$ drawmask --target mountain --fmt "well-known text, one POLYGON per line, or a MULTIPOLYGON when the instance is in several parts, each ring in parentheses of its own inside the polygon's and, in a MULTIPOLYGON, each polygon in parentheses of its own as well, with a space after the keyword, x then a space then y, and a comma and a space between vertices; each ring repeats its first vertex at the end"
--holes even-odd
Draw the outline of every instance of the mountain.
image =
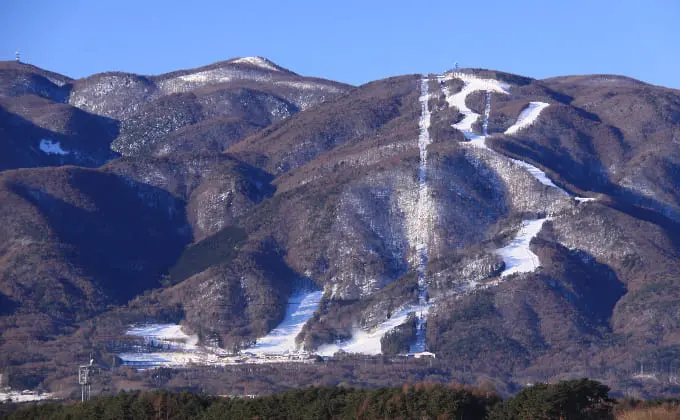
MULTIPOLYGON (((676 392, 674 366, 680 352, 680 332, 676 321, 680 308, 680 154, 680 92, 615 75, 571 76, 539 80, 486 69, 464 69, 441 74, 397 76, 356 87, 298 75, 261 57, 246 57, 155 77, 109 72, 75 80, 17 62, 0 65, 0 147, 7 151, 0 162, 0 310, 2 368, 12 367, 15 376, 48 386, 63 378, 74 354, 96 350, 101 358, 118 354, 122 363, 156 360, 156 366, 229 365, 237 358, 253 357, 260 363, 285 354, 304 358, 304 351, 341 360, 349 352, 377 358, 407 354, 430 362, 415 361, 422 379, 480 381, 491 380, 510 391, 527 383, 590 375, 620 392, 664 395, 676 392), (166 325, 140 334, 149 340, 143 350, 128 331, 131 324, 166 325), (31 353, 20 349, 31 342, 31 353)), ((355 379, 365 385, 383 384, 391 378, 375 371, 355 379)), ((312 377, 298 380, 298 385, 328 384, 312 377)))

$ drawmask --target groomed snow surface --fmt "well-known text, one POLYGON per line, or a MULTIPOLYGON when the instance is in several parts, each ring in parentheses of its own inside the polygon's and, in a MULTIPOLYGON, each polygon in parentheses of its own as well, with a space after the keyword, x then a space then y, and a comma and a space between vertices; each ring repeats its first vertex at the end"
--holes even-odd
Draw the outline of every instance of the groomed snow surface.
POLYGON ((146 344, 159 350, 151 352, 129 352, 117 354, 124 364, 142 368, 167 367, 179 367, 191 364, 202 365, 225 365, 245 363, 273 363, 291 361, 309 361, 303 357, 291 359, 292 355, 299 353, 294 339, 301 331, 304 325, 317 309, 323 294, 320 290, 295 294, 289 299, 285 317, 281 324, 266 336, 259 339, 253 347, 243 350, 241 355, 229 355, 225 350, 215 347, 198 345, 198 336, 189 335, 182 331, 180 325, 172 324, 151 324, 131 327, 126 334, 143 338, 146 344))
POLYGON ((350 340, 339 343, 321 346, 316 353, 323 356, 331 356, 337 352, 342 351, 349 353, 356 353, 368 355, 377 355, 382 353, 381 344, 381 339, 390 331, 406 322, 410 313, 414 312, 418 315, 426 317, 429 310, 429 305, 419 306, 408 306, 395 313, 388 319, 370 331, 365 331, 358 328, 354 331, 350 340))
POLYGON ((39 145, 40 150, 47 154, 67 155, 71 152, 66 151, 62 149, 60 144, 58 141, 54 141, 50 139, 41 139, 39 145))
POLYGON ((495 251, 502 258, 505 263, 505 268, 501 275, 503 277, 516 273, 533 272, 539 265, 539 257, 530 250, 530 242, 540 231, 547 218, 541 219, 533 219, 524 221, 516 237, 506 246, 495 251))
POLYGON ((527 128, 535 122, 542 111, 550 105, 543 102, 530 102, 528 106, 522 110, 516 122, 506 130, 504 134, 509 135, 513 135, 523 129, 527 128))
POLYGON ((259 339, 255 345, 243 351, 255 354, 287 354, 295 352, 298 350, 295 339, 302 330, 307 321, 309 320, 317 309, 321 301, 323 294, 322 290, 297 294, 289 299, 288 306, 284 319, 279 325, 266 336, 259 339))
MULTIPOLYGON (((494 92, 504 94, 508 94, 509 85, 494 79, 482 79, 470 74, 460 73, 454 73, 443 76, 438 79, 445 81, 457 78, 463 81, 464 85, 461 91, 451 95, 448 88, 443 89, 449 106, 456 107, 463 116, 463 120, 451 126, 461 131, 468 140, 481 140, 483 146, 483 137, 473 131, 473 126, 481 115, 471 110, 466 104, 467 96, 472 93, 478 91, 494 92)), ((488 111, 490 112, 490 106, 487 106, 488 111)))
POLYGON ((542 184, 559 189, 561 191, 562 191, 566 196, 567 192, 556 185, 551 181, 545 172, 535 166, 523 161, 515 159, 510 159, 516 164, 524 168, 537 180, 542 184))
POLYGON ((198 343, 198 335, 188 335, 183 332, 180 325, 172 324, 150 324, 137 327, 132 327, 127 333, 127 335, 142 337, 148 340, 174 348, 185 349, 195 348, 198 343))

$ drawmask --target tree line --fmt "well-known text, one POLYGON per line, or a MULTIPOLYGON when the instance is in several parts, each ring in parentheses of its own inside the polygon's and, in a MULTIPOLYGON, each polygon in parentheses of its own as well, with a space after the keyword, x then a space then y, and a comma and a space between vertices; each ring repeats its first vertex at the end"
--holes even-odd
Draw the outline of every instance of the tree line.
MULTIPOLYGON (((616 402, 608 396, 609 388, 601 383, 587 379, 561 381, 555 384, 538 384, 524 389, 513 397, 503 400, 494 392, 465 386, 419 383, 398 388, 362 389, 336 387, 322 388, 316 387, 294 390, 278 394, 250 399, 233 396, 211 396, 189 392, 150 391, 144 392, 121 392, 115 395, 99 397, 85 403, 55 402, 22 406, 11 412, 0 413, 0 417, 17 420, 30 419, 203 419, 382 419, 522 420, 526 419, 543 420, 605 420, 614 419, 616 402)), ((634 407, 629 402, 627 408, 634 407)))

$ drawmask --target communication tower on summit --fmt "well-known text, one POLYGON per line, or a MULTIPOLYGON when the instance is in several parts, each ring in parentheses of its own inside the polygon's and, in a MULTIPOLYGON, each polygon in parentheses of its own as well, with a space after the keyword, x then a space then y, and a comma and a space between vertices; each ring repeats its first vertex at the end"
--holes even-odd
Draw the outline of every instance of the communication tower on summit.
POLYGON ((20 62, 20 51, 18 50, 16 51, 15 52, 15 60, 16 62, 20 62))

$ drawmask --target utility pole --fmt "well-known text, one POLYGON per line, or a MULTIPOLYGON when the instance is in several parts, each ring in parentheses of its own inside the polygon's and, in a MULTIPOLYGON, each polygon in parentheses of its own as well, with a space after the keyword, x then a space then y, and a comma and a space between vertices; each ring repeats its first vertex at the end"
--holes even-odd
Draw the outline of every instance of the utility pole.
POLYGON ((93 365, 93 360, 91 356, 89 365, 83 365, 79 366, 78 376, 79 382, 81 386, 81 402, 87 401, 90 399, 91 389, 91 376, 93 365))

